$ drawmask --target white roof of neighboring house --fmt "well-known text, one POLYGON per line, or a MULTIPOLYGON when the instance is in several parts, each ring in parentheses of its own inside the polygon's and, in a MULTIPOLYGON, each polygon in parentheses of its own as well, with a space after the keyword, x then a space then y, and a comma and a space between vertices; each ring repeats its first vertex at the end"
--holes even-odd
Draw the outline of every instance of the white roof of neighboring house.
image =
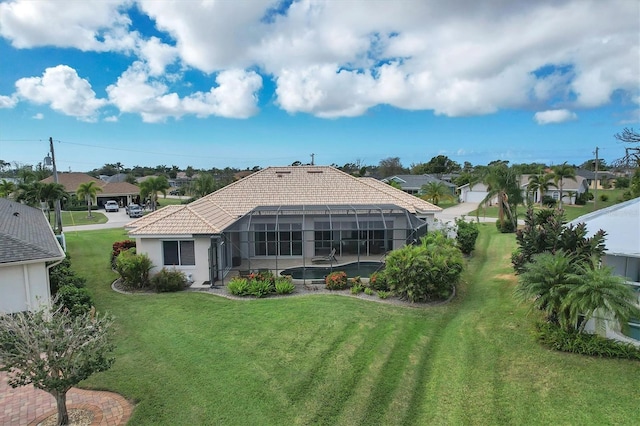
POLYGON ((241 217, 259 206, 336 205, 393 204, 405 209, 411 213, 422 214, 440 212, 440 208, 419 198, 392 187, 373 178, 357 178, 329 166, 290 166, 286 167, 269 167, 252 174, 198 200, 183 206, 168 206, 127 224, 131 235, 165 235, 218 234, 241 217))
POLYGON ((632 257, 640 257, 640 197, 632 200, 611 206, 582 216, 570 222, 574 226, 582 222, 586 224, 589 237, 601 229, 607 233, 605 242, 607 254, 622 255, 632 257))

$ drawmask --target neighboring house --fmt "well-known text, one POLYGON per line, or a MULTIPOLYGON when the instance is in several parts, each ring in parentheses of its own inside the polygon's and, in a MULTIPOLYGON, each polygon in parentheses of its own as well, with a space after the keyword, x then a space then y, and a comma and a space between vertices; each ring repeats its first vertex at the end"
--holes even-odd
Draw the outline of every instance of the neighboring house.
POLYGON ((457 188, 459 194, 459 198, 460 202, 480 203, 482 201, 487 197, 488 193, 488 186, 481 182, 479 182, 474 184, 468 183, 457 188))
POLYGON ((396 175, 382 179, 381 181, 386 183, 395 182, 400 185, 401 190, 409 194, 418 195, 421 191, 422 186, 432 182, 439 182, 446 186, 450 191, 451 195, 455 195, 456 187, 454 184, 439 179, 429 174, 416 175, 412 175, 396 175))
POLYGON ((194 282, 216 281, 223 278, 233 268, 249 269, 260 266, 276 270, 291 266, 311 265, 313 256, 324 256, 334 251, 341 263, 348 260, 379 260, 387 252, 418 240, 427 230, 440 208, 372 178, 357 178, 329 166, 288 166, 263 169, 187 205, 168 206, 128 224, 129 236, 136 238, 137 253, 147 253, 155 265, 153 273, 164 267, 175 267, 190 275, 194 282))
POLYGON ((45 216, 41 210, 12 201, 0 197, 0 313, 10 313, 36 309, 43 304, 50 304, 49 268, 60 262, 66 256, 45 216))
MULTIPOLYGON (((588 182, 584 177, 576 175, 575 180, 568 178, 563 179, 563 203, 568 204, 575 204, 576 197, 589 190, 588 182)), ((556 187, 554 182, 551 180, 552 184, 547 191, 542 194, 542 197, 549 196, 558 202, 560 198, 559 182, 556 187)), ((526 199, 528 191, 529 179, 530 175, 525 174, 520 176, 520 186, 523 198, 526 199)), ((540 203, 540 195, 539 190, 533 193, 529 193, 529 197, 532 197, 532 202, 536 203, 540 203)))
MULTIPOLYGON (((97 206, 101 206, 109 200, 114 200, 124 206, 129 204, 138 200, 140 191, 138 186, 125 182, 106 182, 100 179, 95 178, 85 173, 74 172, 58 173, 58 181, 65 187, 65 191, 74 196, 80 184, 91 182, 95 182, 96 186, 100 187, 102 191, 97 192, 96 200, 97 206)), ((53 175, 41 181, 47 183, 54 182, 53 175)))
POLYGON ((615 176, 613 173, 606 171, 599 171, 596 177, 596 172, 582 169, 576 169, 576 175, 581 177, 585 179, 587 183, 587 187, 590 189, 605 189, 603 185, 604 182, 608 182, 611 188, 614 184, 615 176))
MULTIPOLYGON (((640 197, 635 199, 584 215, 568 223, 574 225, 585 222, 589 237, 602 228, 606 233, 606 251, 603 260, 603 264, 613 268, 615 274, 624 277, 630 285, 634 288, 638 295, 638 303, 640 303, 640 197)), ((620 325, 607 322, 607 336, 618 340, 631 341, 635 344, 640 345, 640 317, 628 323, 628 328, 622 328, 622 332, 627 335, 622 337, 620 325), (634 339, 629 339, 628 335, 634 339)), ((594 331, 595 327, 594 323, 587 324, 587 330, 594 331)))

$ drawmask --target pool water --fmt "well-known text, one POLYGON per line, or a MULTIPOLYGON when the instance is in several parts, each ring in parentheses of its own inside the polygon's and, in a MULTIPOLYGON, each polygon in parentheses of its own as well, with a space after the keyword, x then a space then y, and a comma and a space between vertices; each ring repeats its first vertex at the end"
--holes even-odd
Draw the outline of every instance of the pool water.
POLYGON ((290 275, 294 279, 322 279, 331 272, 340 271, 344 271, 349 279, 359 276, 367 279, 373 273, 380 270, 384 267, 384 263, 380 262, 364 261, 366 262, 355 262, 341 265, 327 266, 318 266, 296 267, 283 270, 280 274, 283 275, 290 275))

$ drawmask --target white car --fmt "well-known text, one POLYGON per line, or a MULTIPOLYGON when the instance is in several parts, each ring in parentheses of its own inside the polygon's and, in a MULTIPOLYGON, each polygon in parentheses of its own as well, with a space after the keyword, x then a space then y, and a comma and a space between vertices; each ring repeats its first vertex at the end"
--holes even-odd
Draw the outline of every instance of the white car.
POLYGON ((117 202, 113 200, 110 200, 105 203, 105 211, 108 212, 118 212, 119 210, 119 206, 117 202))

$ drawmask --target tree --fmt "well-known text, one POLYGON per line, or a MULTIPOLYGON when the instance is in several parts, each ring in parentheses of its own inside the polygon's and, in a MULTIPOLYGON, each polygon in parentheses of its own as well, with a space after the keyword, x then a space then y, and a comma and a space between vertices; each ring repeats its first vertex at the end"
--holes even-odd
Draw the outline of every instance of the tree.
POLYGON ((572 286, 562 301, 561 309, 568 310, 571 324, 579 324, 578 331, 583 332, 587 322, 593 317, 596 321, 596 330, 604 333, 604 319, 614 319, 625 324, 631 317, 640 317, 640 309, 634 304, 635 293, 622 277, 613 275, 612 268, 604 267, 592 269, 579 266, 577 271, 579 279, 576 285, 572 286))
POLYGON ((493 199, 497 200, 499 217, 498 222, 501 229, 512 229, 511 233, 516 230, 517 224, 517 218, 515 212, 516 206, 522 202, 522 195, 518 183, 518 177, 516 171, 503 162, 496 162, 486 168, 482 180, 488 186, 488 192, 486 197, 482 200, 480 204, 485 206, 489 204, 493 199), (506 215, 509 225, 505 225, 505 215, 506 215))
POLYGON ((193 181, 192 185, 194 196, 199 198, 211 193, 216 190, 216 182, 214 178, 211 174, 207 173, 202 173, 193 181))
POLYGON ((155 211, 157 207, 158 193, 162 193, 166 197, 167 190, 171 187, 170 186, 165 176, 159 176, 155 177, 150 177, 148 178, 140 184, 140 192, 141 198, 145 199, 150 196, 151 202, 151 207, 152 211, 155 211))
POLYGON ((542 204, 543 195, 550 189, 548 188, 555 185, 552 182, 552 174, 546 173, 544 174, 537 174, 529 176, 529 181, 527 187, 527 193, 532 195, 537 192, 538 194, 538 200, 541 207, 543 203, 542 204))
POLYGON ((73 316, 59 308, 45 307, 35 312, 23 312, 12 314, 0 314, 0 371, 7 371, 9 375, 9 385, 15 387, 33 384, 34 387, 47 391, 55 398, 58 411, 58 425, 68 424, 69 420, 66 404, 66 394, 71 387, 95 373, 109 369, 114 361, 112 354, 114 346, 111 342, 111 332, 112 320, 108 315, 100 316, 91 313, 73 316))
POLYGON ((399 174, 403 174, 406 170, 402 165, 399 157, 387 157, 389 158, 382 159, 379 163, 378 169, 378 173, 383 177, 388 177, 399 174))
POLYGON ((434 204, 438 205, 441 199, 453 200, 454 198, 447 186, 442 182, 437 181, 433 181, 421 186, 421 198, 432 201, 434 204))
POLYGON ((545 313, 549 321, 567 330, 571 330, 573 326, 570 309, 563 301, 573 286, 577 285, 580 279, 575 273, 572 264, 572 259, 563 252, 554 253, 542 253, 535 256, 531 262, 525 265, 525 271, 520 275, 518 283, 514 291, 514 295, 519 302, 531 302, 533 308, 539 309, 545 313))
POLYGON ((48 209, 47 208, 49 222, 51 221, 50 214, 50 210, 54 207, 54 203, 59 200, 69 197, 63 185, 58 183, 50 182, 42 185, 40 189, 40 201, 47 203, 48 209))
MULTIPOLYGON (((591 171, 595 171, 595 167, 596 161, 595 159, 591 159, 582 163, 579 167, 577 168, 591 171)), ((605 160, 601 159, 598 159, 598 171, 605 171, 609 168, 605 160)))
POLYGON ((563 187, 564 179, 570 179, 576 182, 576 176, 574 167, 570 166, 565 161, 563 164, 552 167, 553 173, 553 177, 554 183, 558 188, 560 192, 559 204, 559 208, 562 208, 563 196, 563 187))
POLYGON ((85 198, 87 203, 88 211, 88 217, 92 217, 91 210, 92 200, 96 198, 97 192, 101 192, 103 188, 97 187, 95 180, 90 182, 83 183, 78 186, 76 193, 77 198, 85 198))
POLYGON ((457 172, 461 170, 460 164, 450 159, 444 155, 439 155, 431 158, 430 162, 412 165, 412 174, 432 174, 441 175, 443 174, 457 172))
POLYGON ((632 128, 625 128, 623 132, 615 134, 614 137, 621 142, 631 144, 635 144, 635 146, 627 147, 625 149, 625 156, 615 162, 618 165, 629 167, 640 167, 640 134, 632 128))
POLYGON ((16 191, 17 187, 16 186, 12 181, 8 181, 4 178, 0 183, 0 197, 4 198, 8 198, 12 193, 16 191))

